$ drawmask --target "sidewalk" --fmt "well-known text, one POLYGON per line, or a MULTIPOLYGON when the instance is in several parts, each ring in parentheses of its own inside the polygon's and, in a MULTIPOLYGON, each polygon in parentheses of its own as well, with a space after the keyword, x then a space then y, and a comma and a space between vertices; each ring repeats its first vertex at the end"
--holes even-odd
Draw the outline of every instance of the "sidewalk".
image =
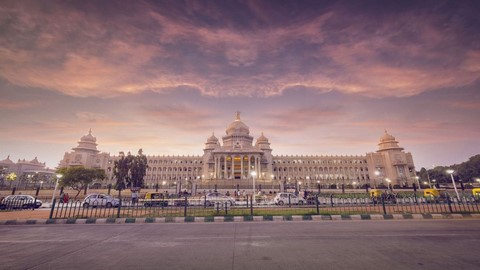
MULTIPOLYGON (((45 224, 103 224, 164 223, 182 223, 235 222, 286 222, 293 221, 316 222, 366 220, 423 220, 456 219, 480 219, 480 214, 404 214, 382 215, 377 214, 353 215, 307 215, 277 216, 230 216, 186 217, 169 217, 147 218, 99 218, 77 219, 48 219, 49 211, 20 211, 24 216, 4 215, 8 213, 0 213, 0 225, 45 224)), ((20 212, 8 212, 11 213, 17 214, 20 212)))

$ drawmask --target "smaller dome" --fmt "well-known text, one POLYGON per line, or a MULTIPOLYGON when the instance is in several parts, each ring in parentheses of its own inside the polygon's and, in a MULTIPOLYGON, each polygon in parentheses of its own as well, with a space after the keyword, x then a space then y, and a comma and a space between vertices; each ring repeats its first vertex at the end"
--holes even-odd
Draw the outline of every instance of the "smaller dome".
POLYGON ((385 132, 385 133, 380 139, 381 142, 390 141, 395 141, 395 137, 389 134, 388 133, 386 129, 385 132))
POLYGON ((90 128, 89 133, 89 134, 82 136, 80 140, 81 141, 96 142, 96 139, 93 135, 92 137, 91 130, 90 128))
POLYGON ((215 143, 215 145, 218 141, 218 138, 216 137, 215 136, 213 132, 212 133, 212 134, 207 140, 208 143, 215 143))
POLYGON ((262 132, 260 137, 257 139, 257 143, 268 143, 268 138, 265 137, 263 133, 264 132, 262 132))
POLYGON ((10 155, 8 155, 7 158, 1 161, 0 162, 0 163, 7 164, 11 164, 15 163, 11 160, 10 159, 10 155))

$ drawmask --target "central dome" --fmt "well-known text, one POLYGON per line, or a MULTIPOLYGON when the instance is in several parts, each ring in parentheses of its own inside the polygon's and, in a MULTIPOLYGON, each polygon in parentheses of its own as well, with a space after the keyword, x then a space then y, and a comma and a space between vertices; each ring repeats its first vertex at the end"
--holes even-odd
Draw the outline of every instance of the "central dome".
POLYGON ((236 119, 228 126, 226 130, 226 134, 229 136, 234 135, 249 135, 249 127, 243 123, 240 119, 240 114, 241 113, 237 112, 236 117, 236 119))

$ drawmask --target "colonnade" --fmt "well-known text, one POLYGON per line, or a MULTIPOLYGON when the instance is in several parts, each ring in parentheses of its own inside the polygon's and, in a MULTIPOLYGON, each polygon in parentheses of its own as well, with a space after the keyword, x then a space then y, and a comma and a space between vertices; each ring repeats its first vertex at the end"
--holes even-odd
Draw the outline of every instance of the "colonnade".
POLYGON ((257 177, 261 174, 261 155, 230 155, 215 155, 214 158, 215 161, 213 179, 247 179, 251 176, 252 172, 256 172, 257 177))

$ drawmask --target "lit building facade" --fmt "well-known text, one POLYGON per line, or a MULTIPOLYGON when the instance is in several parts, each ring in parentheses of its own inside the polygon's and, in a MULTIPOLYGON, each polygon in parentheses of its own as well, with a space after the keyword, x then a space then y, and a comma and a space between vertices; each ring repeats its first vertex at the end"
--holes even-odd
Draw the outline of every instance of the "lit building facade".
MULTIPOLYGON (((286 156, 274 156, 268 139, 262 133, 256 140, 250 134, 250 129, 240 118, 238 112, 233 122, 228 125, 225 135, 221 137, 222 142, 213 134, 207 139, 203 151, 203 155, 193 156, 173 156, 157 155, 147 156, 148 166, 145 183, 148 187, 157 186, 163 188, 182 187, 186 189, 194 187, 203 188, 210 188, 215 185, 219 188, 232 188, 251 189, 254 181, 257 188, 272 189, 283 189, 291 186, 314 189, 319 187, 326 188, 340 188, 342 185, 347 188, 384 186, 412 186, 415 179, 415 169, 412 155, 399 146, 397 140, 391 135, 386 132, 380 139, 378 150, 364 155, 338 156, 315 155, 309 156, 298 155, 286 156)), ((88 135, 82 137, 72 152, 66 153, 59 167, 82 165, 88 167, 105 169, 108 177, 108 183, 114 183, 113 168, 114 161, 120 157, 98 151, 96 141, 90 131, 88 135)))
POLYGON ((8 155, 7 158, 0 161, 0 175, 1 185, 5 186, 26 188, 27 187, 44 187, 51 186, 53 182, 53 177, 56 171, 48 168, 44 162, 40 162, 36 156, 33 160, 20 159, 16 162, 12 161, 8 155), (6 180, 6 175, 14 173, 17 179, 9 183, 8 184, 6 180))

